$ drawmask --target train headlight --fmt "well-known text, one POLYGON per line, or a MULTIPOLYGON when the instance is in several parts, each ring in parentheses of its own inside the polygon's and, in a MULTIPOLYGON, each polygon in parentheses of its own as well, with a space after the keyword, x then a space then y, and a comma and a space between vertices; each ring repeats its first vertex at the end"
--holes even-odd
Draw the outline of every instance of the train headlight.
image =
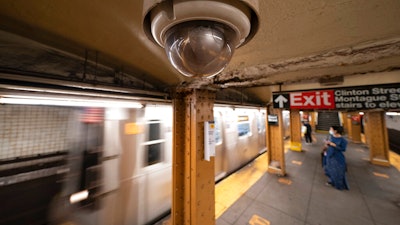
POLYGON ((152 6, 149 0, 144 5, 149 7, 144 9, 145 13, 144 28, 147 33, 149 38, 165 49, 168 58, 173 67, 182 74, 189 77, 211 77, 221 72, 227 65, 232 57, 235 49, 241 46, 252 38, 258 27, 258 18, 255 11, 258 6, 258 1, 252 0, 165 0, 160 3, 152 6))

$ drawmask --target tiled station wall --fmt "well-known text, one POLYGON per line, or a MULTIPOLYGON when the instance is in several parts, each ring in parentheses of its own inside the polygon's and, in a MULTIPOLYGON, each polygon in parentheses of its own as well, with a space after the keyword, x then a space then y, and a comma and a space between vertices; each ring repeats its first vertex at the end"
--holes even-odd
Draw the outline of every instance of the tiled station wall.
POLYGON ((20 157, 32 156, 49 153, 68 150, 68 131, 70 124, 69 122, 74 112, 74 108, 47 106, 15 105, 0 105, 0 160, 8 160, 20 157))

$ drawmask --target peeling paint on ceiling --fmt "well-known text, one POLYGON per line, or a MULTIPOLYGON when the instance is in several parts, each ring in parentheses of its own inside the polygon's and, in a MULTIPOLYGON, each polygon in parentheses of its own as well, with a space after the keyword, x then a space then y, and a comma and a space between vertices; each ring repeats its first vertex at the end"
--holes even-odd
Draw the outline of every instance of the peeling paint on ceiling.
MULTIPOLYGON (((51 0, 29 1, 3 0, 0 6, 0 26, 2 31, 20 36, 39 44, 39 48, 28 41, 21 41, 17 38, 0 39, 1 55, 0 69, 4 72, 31 74, 31 76, 47 76, 56 79, 75 79, 81 82, 102 83, 133 88, 141 88, 167 92, 177 86, 188 88, 209 88, 223 92, 238 92, 256 101, 265 102, 265 94, 270 86, 313 83, 318 83, 320 78, 356 76, 369 73, 382 74, 386 71, 400 71, 400 0, 340 0, 336 1, 312 0, 259 1, 259 30, 250 42, 236 50, 231 62, 220 75, 211 79, 190 79, 180 75, 168 62, 164 50, 149 40, 143 30, 143 0, 133 1, 119 1, 117 5, 112 1, 103 1, 92 4, 85 1, 55 1, 51 0), (262 88, 266 91, 257 91, 262 88)), ((385 82, 386 77, 382 75, 381 79, 385 82)))

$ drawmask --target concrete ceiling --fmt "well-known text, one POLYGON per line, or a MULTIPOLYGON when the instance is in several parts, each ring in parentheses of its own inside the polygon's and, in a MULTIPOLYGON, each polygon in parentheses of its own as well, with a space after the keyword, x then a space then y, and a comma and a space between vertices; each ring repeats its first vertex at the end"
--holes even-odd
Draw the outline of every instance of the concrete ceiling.
POLYGON ((2 0, 0 6, 0 60, 0 72, 7 73, 28 74, 32 77, 46 76, 62 80, 70 79, 84 82, 93 81, 123 85, 128 87, 162 91, 184 84, 188 87, 213 87, 222 91, 233 90, 240 95, 245 95, 249 101, 264 103, 270 101, 270 93, 278 88, 282 90, 316 88, 325 87, 318 81, 322 79, 331 85, 339 85, 334 79, 343 77, 340 85, 361 85, 400 82, 400 0, 287 0, 283 1, 259 0, 259 30, 251 41, 237 50, 227 68, 219 75, 211 79, 190 79, 179 74, 169 63, 163 50, 147 38, 142 28, 144 3, 150 1, 135 0, 93 1, 71 0, 2 0))

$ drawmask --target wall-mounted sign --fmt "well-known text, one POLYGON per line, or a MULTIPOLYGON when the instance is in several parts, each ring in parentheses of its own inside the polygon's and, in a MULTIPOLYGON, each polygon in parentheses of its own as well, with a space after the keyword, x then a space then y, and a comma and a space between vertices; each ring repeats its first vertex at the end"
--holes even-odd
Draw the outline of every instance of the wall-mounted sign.
POLYGON ((238 116, 238 122, 240 122, 249 121, 249 117, 246 115, 242 116, 244 115, 240 116, 238 116))
POLYGON ((400 109, 400 83, 395 84, 380 85, 368 86, 361 86, 332 89, 326 89, 306 91, 278 92, 273 93, 273 102, 274 108, 295 109, 327 109, 350 110, 377 109, 400 109))
POLYGON ((278 115, 274 114, 270 114, 267 116, 268 124, 271 125, 277 125, 279 124, 278 119, 278 115))
POLYGON ((213 121, 205 121, 204 124, 204 158, 206 161, 210 161, 210 157, 214 157, 215 155, 215 133, 214 135, 215 127, 215 122, 213 121))
POLYGON ((352 114, 351 119, 352 124, 357 125, 359 125, 361 121, 361 119, 360 115, 353 115, 352 114))

